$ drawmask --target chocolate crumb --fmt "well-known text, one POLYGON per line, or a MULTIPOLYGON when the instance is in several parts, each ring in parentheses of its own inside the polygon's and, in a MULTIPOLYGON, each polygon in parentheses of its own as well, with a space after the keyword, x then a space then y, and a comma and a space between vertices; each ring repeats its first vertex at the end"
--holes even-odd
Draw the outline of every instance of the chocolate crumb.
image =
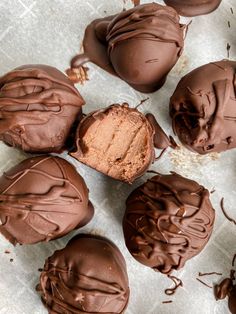
POLYGON ((4 252, 5 254, 9 254, 12 253, 8 250, 5 250, 4 252))
POLYGON ((10 262, 13 262, 13 258, 12 259, 11 257, 10 262))
POLYGON ((38 268, 38 271, 41 272, 44 270, 42 268, 38 268))

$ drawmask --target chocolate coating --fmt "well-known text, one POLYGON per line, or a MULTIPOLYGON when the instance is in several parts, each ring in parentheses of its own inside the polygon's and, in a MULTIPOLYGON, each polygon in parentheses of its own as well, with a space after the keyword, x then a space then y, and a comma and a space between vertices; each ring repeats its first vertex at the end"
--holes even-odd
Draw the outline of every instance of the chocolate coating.
POLYGON ((89 61, 94 63, 110 73, 119 77, 135 89, 142 92, 148 93, 156 91, 164 84, 167 75, 178 59, 182 52, 184 44, 184 31, 185 27, 179 23, 179 17, 174 9, 154 3, 140 5, 116 15, 93 21, 86 29, 83 42, 84 50, 84 54, 76 56, 71 63, 71 69, 76 68, 89 61))
POLYGON ((232 314, 236 314, 236 286, 234 283, 233 285, 233 280, 230 278, 225 278, 220 284, 215 286, 215 294, 216 300, 227 298, 225 297, 228 296, 228 305, 229 309, 232 314))
POLYGON ((221 152, 236 147, 236 96, 235 91, 236 85, 235 80, 236 62, 224 60, 217 62, 213 62, 202 66, 192 71, 181 79, 173 95, 170 100, 170 115, 172 119, 173 129, 178 136, 181 142, 189 149, 201 154, 205 154, 211 152, 221 152))
POLYGON ((46 260, 43 272, 41 273, 40 282, 36 289, 41 293, 42 299, 50 314, 56 313, 61 314, 80 314, 84 313, 93 314, 97 313, 110 314, 119 314, 123 313, 128 304, 129 294, 128 278, 127 274, 125 261, 119 249, 111 242, 103 238, 97 238, 87 235, 80 235, 73 238, 64 249, 57 251, 50 257, 46 260))
POLYGON ((77 119, 84 101, 79 93, 68 78, 61 72, 55 68, 44 65, 24 65, 0 77, 0 139, 11 146, 17 147, 27 152, 58 152, 63 148, 68 137, 73 124, 77 119))
POLYGON ((0 178, 0 232, 13 244, 31 244, 43 241, 48 241, 63 236, 71 231, 84 225, 93 217, 93 208, 88 199, 88 190, 82 177, 77 173, 75 168, 65 160, 58 157, 50 156, 28 158, 5 173, 0 178))
POLYGON ((70 153, 71 156, 91 167, 115 179, 131 183, 138 177, 145 173, 148 168, 155 158, 154 144, 156 148, 165 149, 169 146, 174 146, 171 139, 168 138, 156 121, 153 115, 149 114, 145 116, 135 108, 129 108, 128 104, 120 105, 116 104, 106 108, 93 112, 86 116, 81 122, 78 127, 76 135, 76 141, 77 151, 70 153))
POLYGON ((200 253, 207 243, 211 235, 214 223, 215 213, 209 199, 209 191, 194 181, 185 178, 175 173, 168 175, 164 175, 158 174, 150 179, 131 193, 126 202, 126 211, 123 220, 123 228, 126 245, 128 249, 134 258, 141 263, 165 274, 169 274, 171 271, 181 269, 187 260, 200 253))
POLYGON ((173 7, 180 15, 184 16, 188 16, 190 17, 200 15, 208 14, 217 9, 221 2, 221 0, 204 0, 206 1, 200 0, 164 0, 164 2, 168 5, 173 7))

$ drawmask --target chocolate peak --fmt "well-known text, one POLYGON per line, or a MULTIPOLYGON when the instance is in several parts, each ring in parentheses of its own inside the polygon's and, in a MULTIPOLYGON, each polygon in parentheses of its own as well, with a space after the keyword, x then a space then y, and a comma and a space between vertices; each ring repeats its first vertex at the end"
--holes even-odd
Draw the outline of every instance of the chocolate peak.
POLYGON ((86 29, 83 42, 84 53, 73 58, 71 64, 72 69, 77 68, 89 61, 94 63, 110 73, 119 77, 135 89, 142 92, 148 93, 153 92, 160 88, 164 83, 168 73, 177 61, 183 50, 185 27, 179 23, 179 17, 174 9, 154 3, 140 5, 116 15, 93 21, 86 29))
POLYGON ((90 221, 93 215, 93 208, 91 204, 88 200, 88 190, 82 177, 77 173, 75 168, 65 160, 58 157, 50 156, 28 158, 5 173, 0 178, 0 232, 13 244, 33 244, 42 241, 47 241, 61 237, 74 229, 81 227, 90 221))
POLYGON ((79 93, 68 78, 61 72, 55 68, 44 65, 25 65, 11 71, 0 78, 0 139, 11 146, 19 148, 27 152, 57 152, 62 150, 69 135, 72 125, 78 118, 84 101, 79 93))
POLYGON ((126 202, 126 211, 123 220, 123 228, 126 245, 128 249, 134 258, 141 263, 165 274, 168 274, 183 267, 186 261, 201 252, 207 243, 212 233, 215 215, 215 212, 209 200, 209 191, 194 181, 185 178, 175 173, 168 175, 164 175, 158 174, 136 189, 131 193, 126 202))

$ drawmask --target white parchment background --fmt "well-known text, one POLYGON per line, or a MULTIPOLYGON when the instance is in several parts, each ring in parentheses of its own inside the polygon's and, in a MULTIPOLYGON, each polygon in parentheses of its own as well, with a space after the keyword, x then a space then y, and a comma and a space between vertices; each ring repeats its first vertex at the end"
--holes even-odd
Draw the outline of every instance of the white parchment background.
MULTIPOLYGON (((183 280, 184 287, 179 289, 173 297, 167 297, 163 291, 171 285, 170 280, 135 261, 129 254, 124 244, 121 225, 122 218, 125 207, 125 200, 131 191, 152 175, 147 174, 138 180, 131 186, 117 182, 94 171, 63 154, 64 157, 73 163, 84 178, 90 189, 90 198, 95 206, 96 212, 93 220, 80 231, 97 233, 108 237, 117 244, 126 258, 130 282, 131 296, 127 314, 219 314, 228 313, 227 301, 216 302, 211 289, 205 287, 195 279, 199 272, 219 271, 228 276, 231 259, 236 250, 236 227, 225 219, 221 212, 219 204, 221 197, 225 196, 225 205, 231 216, 236 217, 235 203, 236 199, 236 150, 217 155, 200 157, 183 150, 176 152, 169 152, 151 168, 167 174, 171 170, 196 180, 211 190, 215 186, 216 192, 211 196, 216 212, 216 221, 213 235, 206 248, 201 254, 187 263, 185 268, 175 274, 183 280), (162 304, 162 301, 173 300, 172 304, 162 304)), ((58 67, 63 71, 68 67, 70 59, 79 49, 86 25, 93 19, 115 13, 132 5, 131 1, 115 0, 0 0, 0 75, 20 65, 32 63, 43 63, 58 67)), ((165 131, 171 133, 170 121, 168 115, 168 101, 177 83, 182 76, 194 68, 208 62, 222 59, 227 57, 226 44, 231 44, 230 56, 233 60, 236 56, 236 7, 235 0, 223 0, 219 9, 210 15, 194 18, 187 37, 184 52, 176 67, 172 70, 164 87, 150 96, 140 109, 144 112, 150 111, 155 114, 165 131), (234 10, 234 14, 231 13, 231 6, 234 10), (227 26, 229 20, 231 27, 227 26)), ((47 312, 42 305, 40 299, 34 289, 38 281, 39 273, 37 269, 43 267, 45 258, 64 246, 73 235, 72 233, 62 239, 32 246, 13 247, 0 235, 0 314, 42 314, 47 312), (5 250, 9 250, 11 254, 4 254, 5 250)), ((77 86, 87 103, 84 109, 85 114, 95 109, 104 107, 116 102, 128 102, 132 107, 148 96, 135 91, 119 79, 112 77, 95 66, 90 64, 89 80, 84 87, 77 86)), ((0 148, 0 167, 1 173, 28 156, 1 143, 0 148)), ((212 276, 204 279, 210 284, 220 278, 212 276)))

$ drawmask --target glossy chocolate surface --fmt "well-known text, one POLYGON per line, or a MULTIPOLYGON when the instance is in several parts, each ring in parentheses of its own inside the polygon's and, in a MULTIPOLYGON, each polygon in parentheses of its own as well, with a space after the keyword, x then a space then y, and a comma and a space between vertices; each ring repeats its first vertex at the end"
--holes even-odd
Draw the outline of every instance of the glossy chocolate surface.
POLYGON ((42 156, 27 159, 3 174, 0 178, 0 233, 4 235, 12 244, 31 244, 43 241, 48 241, 63 236, 71 231, 84 225, 93 217, 93 208, 88 199, 88 190, 83 179, 72 165, 62 158, 51 156, 42 156))
POLYGON ((84 54, 79 55, 72 59, 71 68, 78 68, 89 60, 110 73, 119 77, 137 90, 146 93, 150 93, 156 91, 164 84, 167 74, 175 64, 182 52, 184 44, 184 35, 185 27, 179 23, 179 17, 174 9, 154 3, 140 5, 116 15, 93 21, 86 29, 83 42, 84 54))
POLYGON ((168 6, 172 6, 180 15, 185 16, 190 16, 188 17, 194 16, 207 14, 217 9, 221 2, 221 0, 164 0, 164 1, 168 6))
POLYGON ((25 65, 11 71, 0 78, 0 139, 11 146, 19 148, 27 152, 35 152, 39 153, 53 152, 57 152, 62 150, 69 135, 73 124, 78 118, 84 101, 79 93, 68 78, 61 72, 55 68, 45 65, 25 65))
POLYGON ((182 78, 177 86, 175 91, 170 100, 170 115, 172 119, 173 129, 178 136, 181 142, 188 148, 193 151, 203 154, 211 152, 220 152, 236 147, 236 92, 235 94, 236 86, 235 80, 236 62, 234 61, 223 60, 218 62, 213 62, 202 66, 194 70, 182 78))
POLYGON ((168 175, 164 175, 158 174, 150 179, 131 193, 126 202, 126 211, 123 220, 123 229, 127 248, 135 259, 141 263, 165 274, 168 274, 183 267, 186 261, 201 252, 207 243, 211 235, 215 216, 215 212, 209 199, 209 191, 194 181, 185 178, 175 173, 168 175))

